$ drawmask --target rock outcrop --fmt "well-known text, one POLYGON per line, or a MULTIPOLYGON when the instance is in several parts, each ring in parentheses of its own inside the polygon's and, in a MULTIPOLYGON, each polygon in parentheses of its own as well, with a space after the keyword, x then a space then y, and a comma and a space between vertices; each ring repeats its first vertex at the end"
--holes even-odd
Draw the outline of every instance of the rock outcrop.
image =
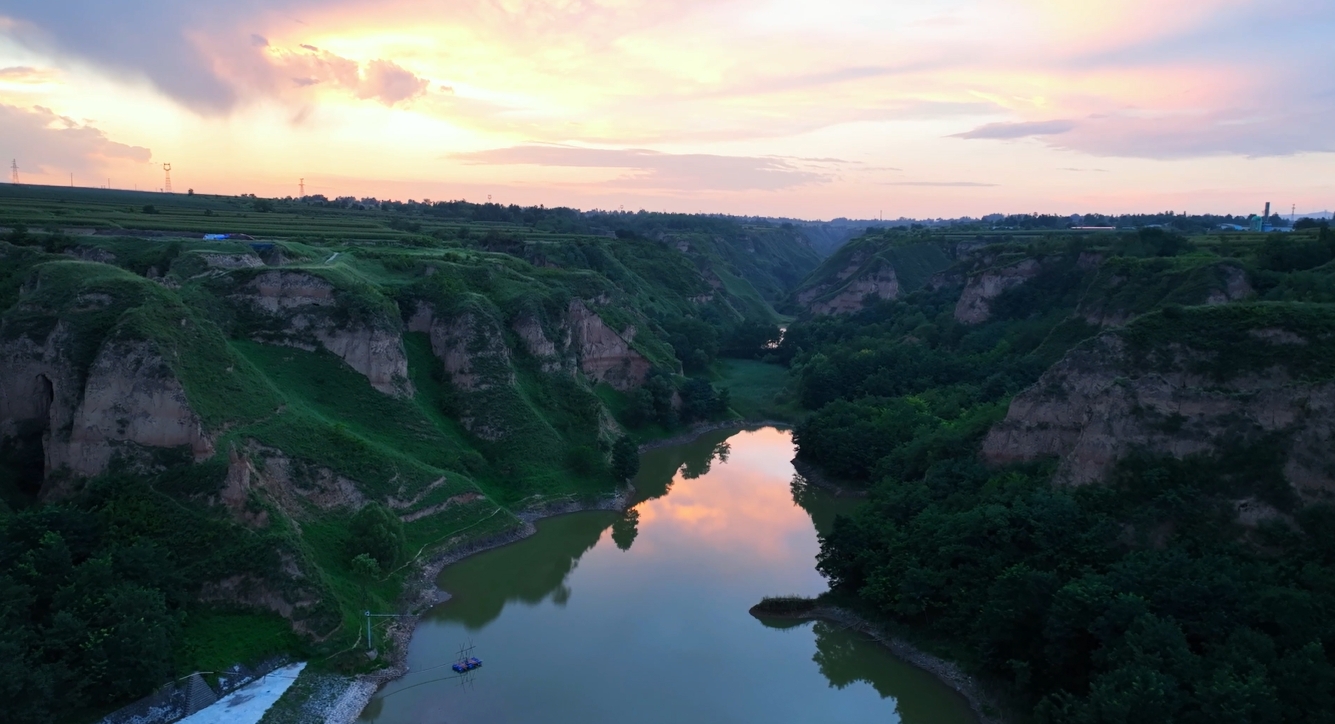
POLYGON ((1166 370, 1145 368, 1119 333, 1110 331, 1079 347, 1047 371, 1035 385, 1012 400, 1006 419, 991 428, 981 450, 986 462, 1000 464, 1054 457, 1060 459, 1057 481, 1077 485, 1104 481, 1120 459, 1137 450, 1177 457, 1221 452, 1219 446, 1244 443, 1274 434, 1288 441, 1283 474, 1301 496, 1310 500, 1335 492, 1335 473, 1326 462, 1335 440, 1335 381, 1306 381, 1289 376, 1278 362, 1285 356, 1284 347, 1306 344, 1305 340, 1287 330, 1251 329, 1251 337, 1274 348, 1275 368, 1243 374, 1222 381, 1197 370, 1208 354, 1175 344, 1175 364, 1166 370))
MULTIPOLYGON (((556 344, 548 338, 547 334, 540 320, 532 314, 526 314, 521 316, 512 324, 512 328, 529 354, 540 361, 542 371, 550 373, 560 371, 564 366, 556 344)), ((568 347, 569 340, 565 339, 562 347, 568 347)))
MULTIPOLYGON (((1085 293, 1075 313, 1089 325, 1104 327, 1121 326, 1148 312, 1165 304, 1194 305, 1216 305, 1245 300, 1253 296, 1254 292, 1244 269, 1233 261, 1152 258, 1148 259, 1115 259, 1104 266, 1085 293)), ((1082 260, 1091 255, 1081 254, 1082 260)))
MULTIPOLYGON (((579 370, 594 382, 605 382, 619 390, 626 391, 640 386, 652 365, 646 358, 632 347, 635 331, 632 326, 620 333, 614 330, 581 299, 570 301, 553 338, 534 314, 521 314, 510 326, 526 351, 541 362, 541 370, 550 373, 579 370)), ((408 323, 408 331, 428 333, 433 352, 442 362, 455 385, 466 391, 485 390, 498 385, 514 385, 516 377, 502 327, 492 314, 479 309, 468 309, 448 317, 440 315, 430 304, 421 303, 408 323)))
POLYGON ((350 367, 366 377, 373 387, 382 393, 399 396, 411 396, 413 391, 408 379, 407 359, 399 332, 390 323, 378 324, 340 314, 336 287, 322 277, 299 271, 271 271, 258 275, 231 297, 236 301, 264 312, 271 322, 268 328, 254 332, 258 341, 312 350, 318 345, 339 357, 350 367))
POLYGON ((1041 263, 1034 259, 1025 259, 1017 263, 997 269, 990 269, 970 277, 958 302, 954 314, 955 319, 962 323, 971 325, 983 323, 991 317, 991 302, 1007 290, 1017 287, 1037 276, 1041 270, 1041 263))
POLYGON ((609 326, 581 300, 575 299, 569 303, 565 323, 582 372, 596 382, 606 382, 617 390, 625 391, 639 387, 643 382, 652 365, 645 357, 631 347, 634 336, 634 328, 629 328, 621 333, 616 332, 609 326))
MULTIPOLYGON (((198 416, 191 410, 184 389, 165 360, 149 341, 112 339, 101 347, 89 368, 82 375, 63 354, 70 331, 59 323, 41 346, 22 335, 0 345, 0 438, 40 430, 45 458, 45 473, 49 482, 52 472, 64 470, 82 478, 103 473, 118 450, 135 445, 151 448, 174 448, 188 446, 197 461, 212 455, 213 445, 198 416)), ((58 497, 62 491, 44 486, 42 497, 58 497)))
POLYGON ((462 390, 471 392, 486 390, 499 385, 513 385, 516 379, 502 329, 495 319, 483 312, 471 309, 451 317, 437 315, 434 308, 427 304, 420 304, 408 324, 408 331, 428 334, 434 355, 441 360, 453 383, 462 390))
POLYGON ((882 300, 890 300, 898 298, 900 291, 899 281, 893 268, 887 264, 865 275, 858 277, 850 282, 832 297, 816 301, 808 307, 814 314, 821 315, 854 313, 864 308, 864 300, 869 295, 882 300))

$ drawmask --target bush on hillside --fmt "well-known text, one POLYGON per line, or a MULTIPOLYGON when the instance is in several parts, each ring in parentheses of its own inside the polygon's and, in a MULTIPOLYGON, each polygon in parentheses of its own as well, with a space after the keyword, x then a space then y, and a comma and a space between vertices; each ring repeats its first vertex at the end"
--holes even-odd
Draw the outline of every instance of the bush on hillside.
POLYGON ((348 526, 348 536, 346 548, 349 559, 353 559, 362 554, 368 555, 383 569, 387 570, 393 567, 401 557, 405 542, 402 523, 394 513, 381 503, 371 502, 362 507, 353 517, 348 526))

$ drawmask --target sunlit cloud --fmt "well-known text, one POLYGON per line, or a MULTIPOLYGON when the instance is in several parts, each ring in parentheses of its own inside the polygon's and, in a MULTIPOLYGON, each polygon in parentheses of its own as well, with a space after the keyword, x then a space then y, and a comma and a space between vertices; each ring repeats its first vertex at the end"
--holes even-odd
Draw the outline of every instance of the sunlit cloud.
POLYGON ((1312 173, 1335 148, 1334 20, 1327 0, 1088 0, 910 0, 895 3, 849 0, 462 0, 450 2, 339 0, 133 0, 112 4, 93 0, 0 0, 0 102, 23 109, 37 103, 64 117, 93 118, 107 141, 169 154, 210 188, 247 192, 321 173, 355 186, 346 193, 417 187, 420 195, 513 191, 534 204, 644 203, 688 210, 791 212, 828 216, 876 213, 888 203, 920 205, 899 213, 984 213, 976 204, 1022 199, 1026 211, 1042 204, 1127 204, 1173 192, 1207 205, 1273 188, 1315 205, 1331 191, 1312 173), (1116 175, 1057 173, 1053 170, 1098 166, 1116 175))
POLYGON ((599 149, 560 145, 529 145, 466 153, 454 154, 451 158, 470 164, 547 166, 630 170, 629 174, 617 177, 612 183, 624 186, 658 188, 683 188, 741 190, 774 190, 822 182, 828 178, 825 174, 799 168, 786 159, 723 156, 703 154, 670 154, 641 149, 599 149))
POLYGON ((1075 122, 1062 120, 1054 121, 1020 122, 1010 122, 990 123, 970 131, 953 135, 957 138, 968 139, 1014 139, 1037 136, 1047 136, 1065 133, 1076 127, 1075 122))
POLYGON ((151 151, 146 148, 119 143, 108 139, 101 130, 68 117, 60 116, 50 109, 39 106, 25 108, 0 104, 0 149, 0 153, 7 151, 14 157, 23 156, 25 173, 41 174, 98 171, 125 163, 145 163, 151 159, 151 151))

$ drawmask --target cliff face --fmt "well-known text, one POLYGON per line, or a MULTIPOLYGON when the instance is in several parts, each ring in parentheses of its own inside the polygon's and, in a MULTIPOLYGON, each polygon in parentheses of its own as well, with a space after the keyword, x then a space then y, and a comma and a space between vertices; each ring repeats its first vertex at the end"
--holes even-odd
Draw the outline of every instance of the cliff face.
POLYGON ((1102 327, 1121 326, 1158 307, 1167 304, 1192 305, 1216 305, 1245 300, 1255 295, 1246 272, 1235 262, 1210 259, 1179 258, 1161 259, 1118 259, 1103 263, 1075 313, 1088 324, 1102 327))
MULTIPOLYGON (((524 349, 540 361, 543 372, 573 371, 576 367, 594 382, 605 382, 622 391, 639 387, 652 364, 631 346, 635 330, 629 327, 625 334, 616 332, 582 301, 571 300, 557 330, 557 340, 550 339, 539 318, 530 314, 521 315, 510 325, 524 349)), ((493 315, 477 310, 468 310, 451 317, 441 317, 430 304, 421 303, 408 324, 409 331, 429 333, 434 354, 441 360, 456 385, 467 391, 483 390, 495 385, 514 385, 515 376, 503 329, 493 315)))
POLYGON ((947 247, 940 244, 903 244, 879 237, 864 237, 839 250, 806 279, 793 295, 791 301, 807 312, 818 315, 850 314, 862 310, 868 297, 880 300, 893 300, 924 286, 933 275, 943 271, 951 265, 947 247))
POLYGON ((266 328, 255 333, 257 340, 312 350, 317 345, 340 357, 352 368, 366 377, 373 387, 383 393, 398 396, 412 396, 413 391, 408 379, 408 364, 399 332, 388 322, 379 324, 363 319, 350 318, 339 309, 338 289, 328 281, 316 275, 298 271, 271 271, 260 274, 231 296, 234 302, 248 306, 268 317, 266 328))
POLYGON ((984 460, 997 465, 1053 457, 1060 459, 1057 480, 1078 485, 1104 481, 1118 461, 1137 450, 1183 458, 1195 454, 1218 454, 1222 447, 1278 438, 1285 444, 1284 475, 1300 496, 1310 500, 1335 492, 1335 473, 1326 462, 1335 440, 1335 379, 1294 369, 1288 362, 1311 352, 1314 344, 1329 342, 1329 331, 1322 340, 1316 326, 1298 330, 1281 324, 1256 325, 1240 312, 1230 312, 1219 319, 1238 325, 1219 335, 1230 349, 1203 347, 1188 332, 1192 322, 1184 322, 1183 341, 1165 344, 1153 359, 1147 358, 1137 343, 1139 330, 1135 324, 1126 332, 1107 332, 1074 350, 1042 376, 1038 383, 1013 399, 1006 418, 991 429, 981 449, 984 460), (1231 357, 1255 362, 1221 374, 1220 362, 1231 357))
POLYGON ((189 339, 201 331, 181 309, 170 304, 172 296, 153 283, 105 264, 55 260, 32 268, 15 302, 0 320, 0 438, 15 441, 34 453, 40 445, 43 462, 40 479, 23 482, 45 498, 62 496, 65 482, 102 473, 119 453, 136 463, 150 462, 145 449, 188 448, 197 460, 213 455, 213 445, 172 364, 181 360, 182 353, 164 338, 189 339))
POLYGON ((409 331, 427 333, 430 339, 433 353, 442 363, 456 386, 470 392, 515 384, 515 375, 501 327, 491 316, 480 311, 468 310, 452 317, 438 316, 431 305, 420 304, 408 324, 409 331))
POLYGON ((997 269, 986 270, 969 278, 958 302, 954 313, 955 319, 965 324, 979 324, 988 320, 991 316, 991 302, 1007 290, 1017 287, 1039 275, 1042 268, 1040 262, 1034 259, 1025 259, 1017 263, 997 269))
POLYGON ((639 387, 651 368, 650 361, 629 346, 634 337, 634 328, 628 328, 624 333, 617 333, 580 300, 574 299, 569 304, 564 325, 568 332, 582 372, 596 382, 606 382, 617 390, 625 391, 639 387))
POLYGON ((898 298, 900 291, 900 284, 893 265, 878 259, 873 260, 868 250, 857 250, 849 256, 841 268, 829 281, 809 287, 797 295, 797 302, 816 315, 853 313, 864 308, 864 298, 868 295, 885 300, 898 298))
POLYGON ((899 281, 893 268, 887 265, 857 278, 844 287, 838 294, 830 298, 818 301, 811 305, 810 310, 815 314, 846 314, 859 311, 865 307, 864 301, 868 294, 884 301, 898 298, 900 291, 899 281))
MULTIPOLYGON (((24 337, 0 344, 0 436, 12 436, 28 432, 41 431, 48 482, 53 472, 65 470, 78 476, 94 476, 104 471, 116 451, 128 444, 157 448, 188 446, 197 460, 211 456, 214 448, 197 415, 191 410, 180 382, 152 345, 144 341, 114 340, 104 345, 83 377, 60 352, 69 330, 59 325, 41 346, 24 337)), ((61 493, 49 485, 42 489, 44 498, 61 493)))

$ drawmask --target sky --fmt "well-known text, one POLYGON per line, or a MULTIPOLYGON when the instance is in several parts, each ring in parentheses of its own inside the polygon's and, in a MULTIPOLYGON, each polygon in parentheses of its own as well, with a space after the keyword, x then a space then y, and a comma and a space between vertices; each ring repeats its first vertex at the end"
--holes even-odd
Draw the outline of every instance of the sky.
POLYGON ((659 210, 813 218, 944 217, 998 213, 1257 213, 1267 200, 1285 212, 1335 208, 1335 0, 374 0, 0 0, 0 158, 18 164, 21 182, 159 190, 170 162, 174 190, 278 197, 315 194, 659 210))

